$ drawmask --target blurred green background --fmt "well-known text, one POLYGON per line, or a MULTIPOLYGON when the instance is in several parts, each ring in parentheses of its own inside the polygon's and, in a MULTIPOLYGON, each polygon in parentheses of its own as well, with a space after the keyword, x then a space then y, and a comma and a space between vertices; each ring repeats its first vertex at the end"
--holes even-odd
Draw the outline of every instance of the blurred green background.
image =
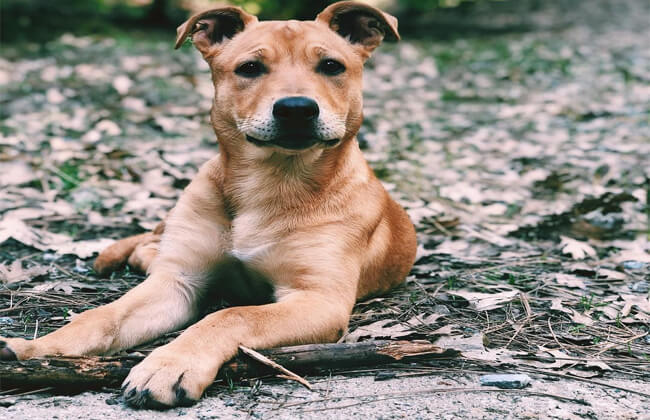
MULTIPOLYGON (((231 0, 227 2, 210 0, 1 0, 0 4, 0 39, 4 42, 27 41, 44 42, 55 38, 63 33, 85 34, 107 34, 113 31, 134 30, 150 31, 163 29, 173 35, 173 29, 191 13, 227 3, 238 5, 263 19, 313 19, 316 14, 333 1, 323 0, 231 0)), ((524 29, 531 25, 526 19, 527 13, 542 6, 543 0, 369 0, 365 2, 388 11, 401 19, 400 30, 405 36, 420 36, 433 34, 444 37, 458 33, 508 31, 524 29), (487 12, 492 15, 496 12, 510 16, 503 20, 481 19, 487 12)), ((552 0, 560 4, 570 4, 571 0, 552 0)))

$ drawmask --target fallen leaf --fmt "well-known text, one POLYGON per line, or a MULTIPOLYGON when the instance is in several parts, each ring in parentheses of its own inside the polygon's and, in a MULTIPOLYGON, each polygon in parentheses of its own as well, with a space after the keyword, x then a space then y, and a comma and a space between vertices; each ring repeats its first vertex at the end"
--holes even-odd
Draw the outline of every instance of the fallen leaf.
POLYGON ((637 307, 640 311, 650 314, 650 301, 647 296, 642 296, 626 294, 621 294, 621 298, 625 301, 625 305, 621 312, 623 316, 627 316, 630 312, 632 307, 637 307))
POLYGON ((99 252, 114 242, 114 240, 105 238, 94 240, 78 241, 74 241, 67 235, 53 233, 40 229, 29 226, 22 221, 17 219, 3 219, 0 223, 0 243, 12 238, 26 245, 28 245, 43 251, 48 250, 53 250, 62 255, 67 254, 72 254, 76 255, 80 258, 87 258, 99 252))
POLYGON ((606 269, 604 268, 599 268, 597 272, 597 274, 599 278, 603 278, 605 280, 626 280, 627 278, 627 274, 618 271, 606 269))
POLYGON ((54 244, 50 247, 60 255, 73 254, 82 259, 88 258, 100 252, 115 242, 113 239, 103 238, 94 240, 76 241, 67 242, 60 244, 54 244))
POLYGON ((502 348, 500 349, 486 349, 484 345, 484 337, 481 332, 470 337, 465 337, 461 335, 451 336, 443 336, 436 340, 434 344, 445 349, 458 351, 465 357, 469 359, 501 363, 517 363, 517 361, 512 357, 523 353, 502 348))
POLYGON ((33 169, 25 162, 18 160, 14 161, 4 162, 0 162, 0 186, 17 185, 28 183, 36 179, 37 175, 33 169))
POLYGON ((461 297, 469 302, 471 308, 477 311, 482 311, 495 309, 513 300, 520 292, 516 290, 512 290, 494 294, 480 293, 467 290, 459 290, 455 291, 449 291, 448 294, 461 297))
POLYGON ((35 266, 25 269, 22 267, 22 263, 20 260, 16 260, 9 266, 0 263, 0 282, 3 283, 8 284, 20 282, 27 282, 39 276, 46 275, 49 271, 49 267, 43 266, 35 266))
POLYGON ((595 249, 588 244, 565 236, 561 236, 561 241, 562 253, 566 254, 570 254, 572 258, 578 260, 586 258, 587 256, 591 257, 595 257, 597 255, 595 249))
POLYGON ((640 250, 626 250, 628 251, 623 251, 619 254, 614 257, 613 256, 613 260, 620 263, 627 261, 637 261, 650 264, 650 253, 640 250))
POLYGON ((573 314, 571 310, 566 308, 562 305, 562 299, 560 298, 553 298, 551 302, 552 302, 550 309, 562 312, 569 314, 573 314))
POLYGON ((415 333, 410 327, 391 319, 385 319, 366 325, 360 326, 350 333, 346 335, 343 341, 348 343, 357 342, 362 338, 376 338, 393 339, 403 337, 415 333), (390 326, 386 326, 389 324, 395 324, 390 326))
POLYGON ((50 250, 53 244, 71 241, 71 238, 66 235, 52 233, 41 229, 30 227, 21 220, 13 219, 3 219, 0 223, 0 243, 12 238, 26 245, 31 246, 40 250, 50 250))
POLYGON ((86 284, 75 281, 53 281, 37 285, 33 289, 34 291, 45 292, 51 290, 57 292, 62 292, 67 295, 71 295, 75 289, 95 289, 90 285, 86 284))
POLYGON ((394 339, 417 333, 416 327, 428 326, 434 323, 438 319, 444 315, 435 313, 428 315, 417 315, 405 322, 401 322, 391 319, 385 319, 366 325, 358 327, 344 338, 343 342, 356 342, 365 337, 372 338, 387 338, 394 339), (389 326, 387 325, 394 323, 394 325, 389 326))
POLYGON ((574 288, 587 289, 586 285, 584 284, 583 280, 573 275, 560 273, 556 273, 555 278, 558 284, 569 287, 570 288, 574 288))
POLYGON ((588 316, 584 314, 582 314, 575 310, 572 310, 572 314, 571 319, 574 323, 581 324, 583 324, 589 326, 593 325, 594 321, 588 316))

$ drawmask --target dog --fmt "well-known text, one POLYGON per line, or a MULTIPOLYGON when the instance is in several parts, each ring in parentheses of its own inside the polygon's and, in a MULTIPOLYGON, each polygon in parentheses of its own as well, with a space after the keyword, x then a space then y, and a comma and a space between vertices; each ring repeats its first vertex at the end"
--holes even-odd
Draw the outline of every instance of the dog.
POLYGON ((362 72, 364 63, 383 40, 399 40, 396 18, 366 4, 346 1, 329 5, 312 21, 262 21, 236 7, 222 7, 194 15, 177 29, 176 49, 189 37, 210 66, 215 92, 210 118, 219 143, 219 154, 203 165, 166 218, 154 231, 118 241, 101 253, 94 264, 97 272, 105 274, 127 262, 148 274, 146 280, 112 303, 78 314, 65 326, 38 339, 4 338, 0 343, 0 358, 7 360, 56 356, 109 355, 190 325, 178 338, 156 349, 131 370, 122 387, 126 403, 134 407, 164 408, 195 403, 214 380, 221 365, 236 355, 239 345, 260 349, 288 345, 336 341, 345 333, 355 300, 387 291, 403 282, 415 261, 416 233, 406 211, 391 199, 366 162, 355 138, 362 121, 362 72), (211 313, 197 322, 202 307, 218 295, 237 305, 211 313))

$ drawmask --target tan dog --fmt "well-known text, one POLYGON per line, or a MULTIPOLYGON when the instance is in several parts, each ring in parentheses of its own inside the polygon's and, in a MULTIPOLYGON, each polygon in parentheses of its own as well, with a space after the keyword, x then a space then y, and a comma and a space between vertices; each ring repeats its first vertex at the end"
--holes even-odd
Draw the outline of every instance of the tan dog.
POLYGON ((81 313, 63 328, 32 341, 12 338, 0 343, 0 358, 23 359, 53 355, 106 355, 134 346, 195 322, 202 304, 216 293, 233 302, 258 305, 232 307, 208 315, 185 330, 177 339, 155 350, 131 371, 124 383, 125 400, 133 406, 164 407, 194 403, 214 379, 221 365, 236 354, 239 343, 252 348, 335 341, 345 332, 356 299, 386 291, 402 282, 413 263, 416 249, 415 232, 407 214, 388 195, 363 158, 355 137, 362 120, 362 69, 365 60, 384 38, 398 40, 396 19, 368 5, 344 1, 327 7, 314 21, 260 21, 236 7, 225 7, 200 13, 179 27, 176 48, 189 36, 210 66, 216 94, 210 117, 220 144, 220 154, 204 164, 166 219, 156 231, 121 240, 101 254, 95 264, 98 271, 108 272, 126 261, 149 273, 147 279, 115 302, 81 313))

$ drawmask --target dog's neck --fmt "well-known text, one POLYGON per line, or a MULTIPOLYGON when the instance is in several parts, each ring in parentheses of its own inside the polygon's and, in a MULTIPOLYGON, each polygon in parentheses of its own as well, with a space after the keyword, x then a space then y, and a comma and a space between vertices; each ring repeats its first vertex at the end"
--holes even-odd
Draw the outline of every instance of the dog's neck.
POLYGON ((239 147, 228 147, 228 142, 220 142, 221 156, 221 165, 224 170, 223 191, 233 215, 250 209, 271 208, 279 211, 301 209, 306 211, 319 206, 319 197, 324 196, 323 191, 328 190, 330 197, 338 191, 350 188, 354 182, 367 182, 371 172, 364 160, 355 137, 336 147, 331 149, 317 149, 298 154, 268 153, 263 157, 251 155, 250 150, 243 150, 239 147))

